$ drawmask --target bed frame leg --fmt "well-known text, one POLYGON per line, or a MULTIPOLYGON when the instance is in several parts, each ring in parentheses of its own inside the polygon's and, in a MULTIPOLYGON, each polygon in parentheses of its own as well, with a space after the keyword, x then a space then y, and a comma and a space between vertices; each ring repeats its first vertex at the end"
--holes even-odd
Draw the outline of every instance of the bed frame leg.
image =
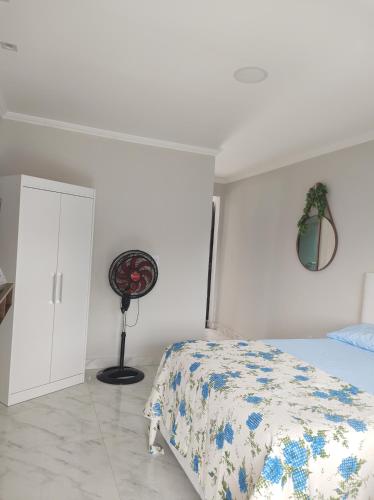
POLYGON ((159 454, 164 454, 164 452, 163 448, 159 445, 155 444, 155 441, 159 427, 159 425, 158 420, 151 420, 149 428, 149 453, 154 455, 159 454))

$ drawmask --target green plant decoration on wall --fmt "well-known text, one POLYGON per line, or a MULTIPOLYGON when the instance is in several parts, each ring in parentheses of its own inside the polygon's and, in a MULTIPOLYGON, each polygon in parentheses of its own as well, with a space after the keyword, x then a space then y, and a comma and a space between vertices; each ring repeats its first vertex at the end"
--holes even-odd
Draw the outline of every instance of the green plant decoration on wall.
POLYGON ((310 212, 313 207, 317 210, 319 218, 323 217, 328 206, 327 200, 326 196, 328 192, 326 185, 321 183, 317 183, 316 185, 309 189, 306 198, 306 202, 303 214, 299 220, 298 223, 299 234, 304 234, 307 229, 307 221, 309 217, 310 212))

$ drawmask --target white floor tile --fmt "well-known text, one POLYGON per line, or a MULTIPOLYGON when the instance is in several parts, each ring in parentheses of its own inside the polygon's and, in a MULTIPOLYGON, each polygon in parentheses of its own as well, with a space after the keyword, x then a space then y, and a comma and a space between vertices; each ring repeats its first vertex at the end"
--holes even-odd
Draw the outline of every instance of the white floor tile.
POLYGON ((156 367, 146 366, 146 378, 140 383, 127 386, 113 386, 104 384, 96 380, 94 371, 88 371, 85 384, 74 387, 8 408, 0 405, 0 500, 197 500, 198 496, 167 446, 164 456, 150 456, 147 451, 147 422, 142 413, 153 383, 156 367))

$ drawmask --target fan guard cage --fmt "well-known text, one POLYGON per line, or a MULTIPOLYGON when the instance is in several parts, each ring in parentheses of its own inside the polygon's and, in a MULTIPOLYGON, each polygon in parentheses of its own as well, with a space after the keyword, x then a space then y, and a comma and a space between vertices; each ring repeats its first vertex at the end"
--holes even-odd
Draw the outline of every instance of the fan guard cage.
POLYGON ((111 287, 115 293, 121 296, 125 294, 130 295, 131 299, 136 299, 144 296, 150 292, 156 284, 158 277, 158 268, 156 263, 152 256, 143 251, 137 250, 131 250, 121 254, 115 259, 110 267, 109 274, 109 282, 111 287))

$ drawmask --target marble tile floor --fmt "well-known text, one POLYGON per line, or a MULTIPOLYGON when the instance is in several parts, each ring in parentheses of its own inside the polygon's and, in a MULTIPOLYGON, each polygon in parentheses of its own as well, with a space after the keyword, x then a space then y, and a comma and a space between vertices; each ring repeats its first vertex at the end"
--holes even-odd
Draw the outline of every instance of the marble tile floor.
POLYGON ((149 395, 157 366, 144 367, 147 376, 142 382, 128 386, 110 386, 97 381, 93 369, 87 372, 86 383, 7 408, 0 404, 0 500, 198 500, 198 496, 166 444, 164 456, 150 456, 147 451, 147 422, 142 415, 143 407, 149 395))

